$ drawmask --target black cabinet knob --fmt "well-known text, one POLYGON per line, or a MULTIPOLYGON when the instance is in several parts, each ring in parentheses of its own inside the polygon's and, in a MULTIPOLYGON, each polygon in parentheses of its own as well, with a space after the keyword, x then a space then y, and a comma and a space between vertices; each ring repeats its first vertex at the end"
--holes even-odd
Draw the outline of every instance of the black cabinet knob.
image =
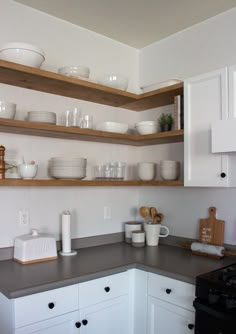
POLYGON ((110 287, 106 287, 103 289, 107 292, 111 291, 110 290, 110 287))
POLYGON ((51 301, 48 305, 49 309, 53 309, 55 306, 56 305, 52 302, 51 301))
POLYGON ((85 327, 88 323, 88 322, 85 318, 83 321, 82 319, 82 323, 85 327))
POLYGON ((80 322, 76 322, 75 325, 76 328, 80 328, 81 327, 81 323, 80 322))
POLYGON ((168 294, 170 294, 172 290, 168 288, 166 290, 167 295, 168 294))
POLYGON ((188 324, 188 328, 191 330, 193 330, 194 326, 193 324, 188 324))
POLYGON ((223 172, 220 174, 221 178, 225 178, 226 177, 226 173, 223 172))

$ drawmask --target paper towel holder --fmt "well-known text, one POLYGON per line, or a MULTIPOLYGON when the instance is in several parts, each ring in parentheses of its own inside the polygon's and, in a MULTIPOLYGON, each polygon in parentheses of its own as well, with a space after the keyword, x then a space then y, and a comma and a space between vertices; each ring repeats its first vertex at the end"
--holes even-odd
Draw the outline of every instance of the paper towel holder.
POLYGON ((59 252, 60 255, 65 256, 72 256, 77 254, 77 251, 71 249, 71 244, 70 229, 71 219, 71 215, 70 211, 67 210, 62 213, 62 250, 60 251, 59 252))

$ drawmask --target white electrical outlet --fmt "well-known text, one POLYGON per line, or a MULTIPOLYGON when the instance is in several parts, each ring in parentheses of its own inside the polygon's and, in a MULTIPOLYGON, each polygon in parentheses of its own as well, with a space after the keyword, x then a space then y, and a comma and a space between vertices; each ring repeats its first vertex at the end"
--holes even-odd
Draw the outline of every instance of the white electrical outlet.
POLYGON ((21 227, 28 226, 29 224, 29 212, 27 211, 19 211, 19 226, 23 226, 21 227))
POLYGON ((111 207, 108 206, 104 206, 104 219, 108 220, 111 219, 112 219, 112 212, 111 207))

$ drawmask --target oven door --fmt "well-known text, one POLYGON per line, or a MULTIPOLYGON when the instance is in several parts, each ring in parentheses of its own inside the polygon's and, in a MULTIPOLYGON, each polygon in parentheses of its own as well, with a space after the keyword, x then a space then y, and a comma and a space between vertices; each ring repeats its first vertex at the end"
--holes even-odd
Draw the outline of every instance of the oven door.
POLYGON ((216 310, 212 307, 208 305, 203 304, 196 299, 193 304, 196 310, 195 317, 195 334, 231 334, 235 333, 235 324, 236 314, 226 314, 228 313, 216 310))

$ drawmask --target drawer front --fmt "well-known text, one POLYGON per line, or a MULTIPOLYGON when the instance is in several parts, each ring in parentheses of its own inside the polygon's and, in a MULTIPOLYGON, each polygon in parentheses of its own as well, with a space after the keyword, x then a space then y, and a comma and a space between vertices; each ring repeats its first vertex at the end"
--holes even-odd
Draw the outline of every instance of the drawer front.
POLYGON ((117 274, 85 282, 79 284, 79 302, 80 308, 86 307, 97 303, 101 302, 123 295, 128 294, 129 288, 129 276, 127 272, 124 272, 117 274))
POLYGON ((78 300, 78 285, 70 285, 72 286, 65 287, 44 292, 24 297, 18 298, 14 300, 15 316, 15 328, 17 328, 54 317, 63 314, 74 311, 79 309, 78 300))
POLYGON ((190 310, 194 310, 193 305, 193 301, 195 297, 195 286, 191 284, 155 274, 149 273, 148 278, 148 293, 149 295, 157 298, 171 303, 185 308, 190 310))

